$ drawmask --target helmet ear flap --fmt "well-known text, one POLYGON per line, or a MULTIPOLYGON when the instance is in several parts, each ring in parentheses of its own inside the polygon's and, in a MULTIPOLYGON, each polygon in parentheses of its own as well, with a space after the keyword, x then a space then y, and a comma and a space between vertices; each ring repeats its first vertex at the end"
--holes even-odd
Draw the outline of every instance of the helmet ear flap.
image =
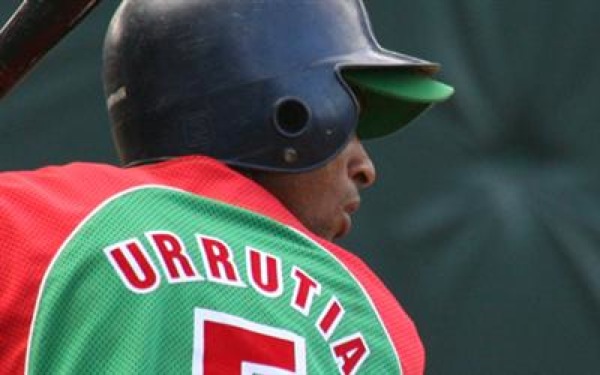
POLYGON ((274 106, 273 121, 276 130, 282 135, 286 137, 293 138, 299 136, 307 130, 312 119, 312 114, 310 108, 302 99, 295 97, 283 97, 276 101, 274 106))

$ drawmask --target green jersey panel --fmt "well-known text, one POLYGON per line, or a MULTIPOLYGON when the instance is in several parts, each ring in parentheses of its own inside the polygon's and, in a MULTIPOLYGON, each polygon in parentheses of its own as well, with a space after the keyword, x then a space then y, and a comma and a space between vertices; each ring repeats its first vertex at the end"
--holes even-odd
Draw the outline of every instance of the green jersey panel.
POLYGON ((46 274, 37 305, 28 353, 27 372, 31 374, 349 374, 401 374, 401 366, 380 319, 364 289, 342 264, 326 250, 301 233, 267 218, 237 207, 166 187, 148 186, 127 191, 106 201, 84 220, 63 245, 46 274))

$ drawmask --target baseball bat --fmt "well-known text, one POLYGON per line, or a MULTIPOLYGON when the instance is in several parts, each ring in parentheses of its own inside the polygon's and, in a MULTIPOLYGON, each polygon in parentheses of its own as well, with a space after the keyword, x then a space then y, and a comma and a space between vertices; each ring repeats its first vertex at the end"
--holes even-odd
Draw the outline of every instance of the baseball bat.
POLYGON ((24 0, 0 31, 0 100, 33 68, 33 66, 88 14, 101 0, 24 0))

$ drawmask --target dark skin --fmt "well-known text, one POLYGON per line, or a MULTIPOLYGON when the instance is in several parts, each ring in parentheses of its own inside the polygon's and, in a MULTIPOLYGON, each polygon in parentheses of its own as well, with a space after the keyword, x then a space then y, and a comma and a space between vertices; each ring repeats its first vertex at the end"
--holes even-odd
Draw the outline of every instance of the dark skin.
POLYGON ((351 215, 358 210, 360 203, 360 190, 369 187, 375 182, 376 174, 373 163, 358 138, 354 135, 342 152, 324 166, 312 171, 300 173, 253 173, 252 178, 275 196, 312 232, 330 241, 340 238, 348 234, 351 229, 351 215))

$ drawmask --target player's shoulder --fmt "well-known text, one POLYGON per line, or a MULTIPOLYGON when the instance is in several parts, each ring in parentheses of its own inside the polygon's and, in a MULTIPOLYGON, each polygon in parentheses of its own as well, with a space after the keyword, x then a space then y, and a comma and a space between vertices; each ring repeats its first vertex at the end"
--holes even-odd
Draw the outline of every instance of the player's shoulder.
POLYGON ((170 179, 160 179, 161 173, 166 174, 169 168, 177 167, 177 163, 160 163, 156 165, 137 168, 126 168, 109 164, 85 162, 75 162, 67 164, 47 166, 33 170, 9 171, 0 173, 0 199, 5 202, 10 201, 14 207, 20 204, 45 204, 65 208, 71 202, 80 206, 97 204, 113 195, 137 185, 159 183, 166 184, 170 179))
POLYGON ((28 244, 33 233, 44 234, 46 244, 56 246, 86 217, 110 197, 139 182, 123 169, 112 165, 80 162, 57 166, 50 166, 30 171, 17 171, 0 173, 0 219, 4 223, 0 236, 3 243, 28 244), (56 240, 50 242, 50 237, 56 240))
POLYGON ((49 190, 63 188, 69 184, 73 184, 73 186, 82 185, 92 179, 97 179, 101 173, 105 175, 118 170, 120 168, 106 164, 77 162, 68 164, 45 166, 38 169, 30 170, 21 170, 0 172, 0 189, 4 192, 29 192, 37 190, 49 190))

